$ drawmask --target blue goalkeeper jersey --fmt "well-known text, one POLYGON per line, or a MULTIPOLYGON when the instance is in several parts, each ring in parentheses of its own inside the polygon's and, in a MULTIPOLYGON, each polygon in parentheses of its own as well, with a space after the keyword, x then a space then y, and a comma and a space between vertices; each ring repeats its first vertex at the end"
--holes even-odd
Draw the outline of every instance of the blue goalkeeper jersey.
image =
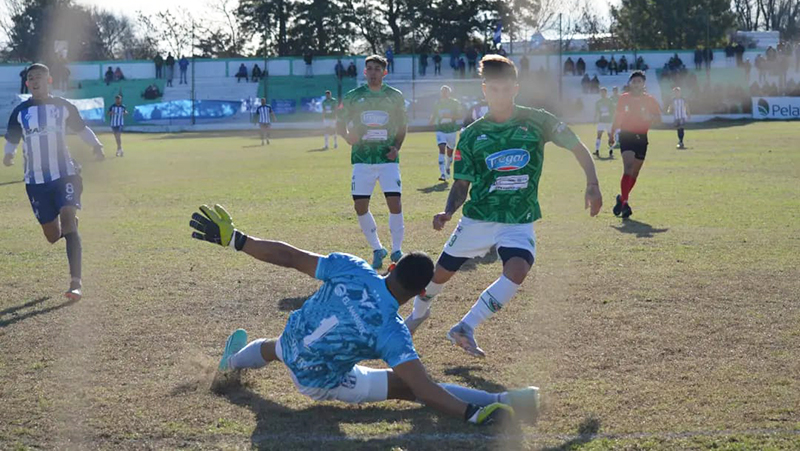
POLYGON ((358 363, 364 360, 381 359, 392 367, 418 358, 409 330, 398 313, 399 304, 386 287, 385 280, 364 260, 348 254, 334 253, 319 259, 315 277, 324 282, 321 288, 305 302, 302 308, 292 313, 283 332, 281 340, 282 359, 302 386, 320 388, 333 388, 340 385, 344 376, 358 363))

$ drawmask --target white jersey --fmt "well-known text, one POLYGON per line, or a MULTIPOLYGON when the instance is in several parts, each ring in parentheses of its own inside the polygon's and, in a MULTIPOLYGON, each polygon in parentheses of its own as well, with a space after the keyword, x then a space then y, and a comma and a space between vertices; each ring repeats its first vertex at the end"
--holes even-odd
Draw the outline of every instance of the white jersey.
POLYGON ((5 137, 8 142, 16 145, 23 140, 24 176, 26 184, 39 184, 48 183, 60 178, 77 174, 74 164, 66 143, 66 132, 68 127, 75 132, 82 132, 86 126, 76 107, 63 98, 51 96, 44 100, 34 100, 32 97, 18 105, 11 113, 5 137))
POLYGON ((677 122, 679 120, 684 121, 688 119, 688 112, 687 112, 685 99, 681 98, 673 99, 672 107, 674 118, 677 122))
POLYGON ((113 104, 109 109, 111 121, 111 127, 122 127, 124 124, 124 115, 127 110, 124 105, 119 105, 113 104))
POLYGON ((259 119, 259 123, 263 124, 267 124, 271 123, 271 116, 272 110, 271 106, 267 105, 261 105, 256 109, 259 119))

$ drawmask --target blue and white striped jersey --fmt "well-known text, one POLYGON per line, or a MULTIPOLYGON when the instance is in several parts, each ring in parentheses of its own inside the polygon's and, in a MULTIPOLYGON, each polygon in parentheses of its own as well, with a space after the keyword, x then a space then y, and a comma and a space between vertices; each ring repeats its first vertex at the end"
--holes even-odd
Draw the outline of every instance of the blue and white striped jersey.
POLYGON ((688 119, 686 104, 685 100, 682 98, 674 98, 672 108, 675 121, 676 120, 684 120, 684 121, 688 119))
POLYGON ((77 173, 66 143, 66 131, 67 127, 76 132, 82 132, 86 126, 76 107, 63 98, 50 96, 44 100, 28 99, 17 106, 11 113, 5 137, 7 141, 15 145, 23 140, 24 176, 26 184, 43 184, 77 173))
POLYGON ((357 257, 341 253, 333 253, 325 257, 320 257, 315 277, 324 282, 318 291, 303 304, 302 308, 291 314, 281 337, 282 360, 303 387, 333 388, 341 384, 343 378, 355 365, 364 360, 381 359, 392 367, 418 358, 410 333, 403 320, 398 314, 399 304, 386 287, 385 279, 376 273, 367 262, 357 257))
POLYGON ((272 110, 271 106, 267 105, 261 105, 256 109, 256 113, 259 118, 259 123, 271 123, 271 114, 272 110))
POLYGON ((125 105, 118 105, 114 104, 109 108, 111 124, 112 127, 120 127, 124 126, 124 114, 127 110, 125 105))

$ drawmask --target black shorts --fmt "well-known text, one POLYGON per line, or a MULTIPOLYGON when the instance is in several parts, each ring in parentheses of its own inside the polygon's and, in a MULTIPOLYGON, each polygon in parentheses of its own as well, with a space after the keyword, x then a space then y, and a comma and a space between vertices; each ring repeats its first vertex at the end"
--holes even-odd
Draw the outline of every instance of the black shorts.
POLYGON ((645 160, 648 144, 648 138, 646 133, 642 134, 638 134, 629 132, 621 131, 619 135, 620 152, 631 151, 635 152, 635 158, 641 160, 645 160))

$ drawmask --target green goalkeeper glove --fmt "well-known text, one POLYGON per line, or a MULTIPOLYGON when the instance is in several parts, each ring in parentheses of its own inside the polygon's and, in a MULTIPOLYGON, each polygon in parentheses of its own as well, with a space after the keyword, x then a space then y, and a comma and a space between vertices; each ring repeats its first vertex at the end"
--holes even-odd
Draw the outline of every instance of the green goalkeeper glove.
POLYGON ((242 250, 247 239, 246 235, 236 230, 231 217, 227 211, 221 205, 216 204, 213 210, 206 205, 198 207, 203 215, 198 214, 197 212, 193 213, 190 226, 197 231, 192 233, 193 238, 231 247, 238 251, 242 250))
POLYGON ((473 404, 469 404, 465 412, 465 420, 470 423, 478 425, 491 425, 501 423, 514 418, 514 408, 508 405, 500 403, 494 403, 489 405, 482 407, 473 404))

